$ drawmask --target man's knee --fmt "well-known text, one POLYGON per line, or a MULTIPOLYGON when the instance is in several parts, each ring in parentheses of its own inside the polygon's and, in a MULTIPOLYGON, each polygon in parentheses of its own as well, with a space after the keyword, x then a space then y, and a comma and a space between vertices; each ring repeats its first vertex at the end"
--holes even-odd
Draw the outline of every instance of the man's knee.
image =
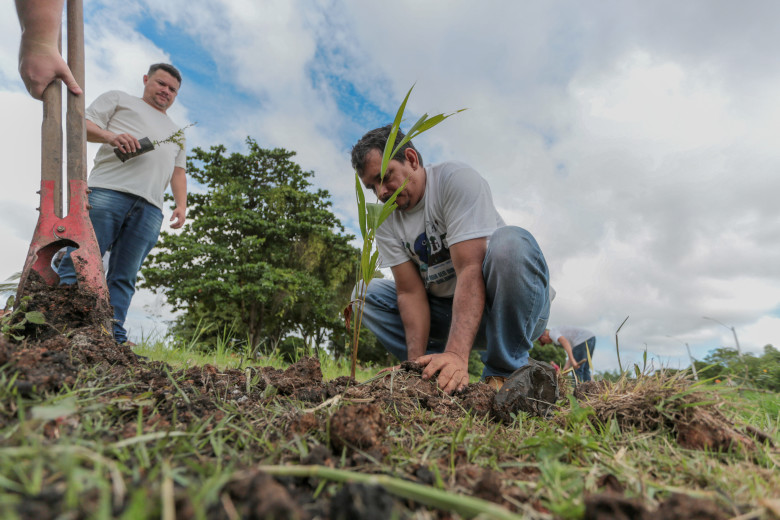
POLYGON ((499 272, 510 271, 515 277, 522 273, 535 273, 547 280, 549 275, 545 259, 538 244, 532 234, 523 228, 512 226, 506 226, 496 230, 491 237, 488 248, 484 265, 485 270, 491 270, 495 269, 499 272))
POLYGON ((354 288, 352 294, 352 301, 353 305, 359 305, 365 300, 364 312, 371 307, 378 308, 386 311, 397 309, 396 291, 394 281, 383 279, 374 279, 366 286, 361 280, 354 288))

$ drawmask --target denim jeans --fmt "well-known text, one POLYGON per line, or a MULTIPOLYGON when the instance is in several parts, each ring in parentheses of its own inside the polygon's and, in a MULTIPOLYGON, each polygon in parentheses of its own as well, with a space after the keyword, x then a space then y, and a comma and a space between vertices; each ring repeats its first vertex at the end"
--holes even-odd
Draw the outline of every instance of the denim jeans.
MULTIPOLYGON (((127 341, 127 332, 123 326, 131 300, 134 294, 137 275, 145 258, 157 242, 162 223, 163 216, 161 210, 141 197, 113 190, 100 188, 92 188, 89 197, 91 219, 102 256, 110 249, 110 253, 107 275, 107 283, 111 304, 114 310, 114 339, 121 344, 127 341)), ((73 284, 77 281, 70 253, 74 248, 69 248, 58 269, 61 284, 73 284)))
MULTIPOLYGON (((548 267, 537 242, 529 232, 519 227, 507 226, 497 229, 491 236, 482 268, 486 289, 486 301, 481 323, 472 348, 482 351, 482 360, 485 364, 482 376, 507 376, 527 363, 529 351, 533 345, 533 341, 543 333, 549 317, 550 308, 548 267)), ((407 360, 407 351, 404 330, 397 304, 395 283, 391 280, 375 279, 368 286, 362 323, 375 334, 386 350, 402 360, 407 360)), ((445 349, 452 319, 452 298, 440 298, 428 294, 431 322, 427 353, 440 353, 445 349)))
POLYGON ((590 356, 592 357, 596 341, 595 337, 592 337, 584 342, 572 347, 574 359, 578 361, 584 359, 587 361, 574 371, 575 372, 579 381, 588 381, 592 380, 590 364, 587 360, 589 355, 586 351, 586 347, 590 352, 590 356))

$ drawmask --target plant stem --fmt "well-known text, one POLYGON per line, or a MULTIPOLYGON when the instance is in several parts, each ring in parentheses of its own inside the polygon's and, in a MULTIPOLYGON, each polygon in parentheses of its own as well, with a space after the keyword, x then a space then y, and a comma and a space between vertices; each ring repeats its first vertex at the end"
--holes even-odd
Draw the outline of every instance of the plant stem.
POLYGON ((456 494, 386 475, 366 474, 320 466, 259 466, 257 469, 271 475, 322 478, 338 482, 355 482, 382 487, 389 492, 397 496, 415 501, 428 506, 455 512, 467 518, 472 518, 478 515, 483 515, 487 518, 502 520, 520 520, 523 516, 515 514, 496 504, 477 498, 456 494))

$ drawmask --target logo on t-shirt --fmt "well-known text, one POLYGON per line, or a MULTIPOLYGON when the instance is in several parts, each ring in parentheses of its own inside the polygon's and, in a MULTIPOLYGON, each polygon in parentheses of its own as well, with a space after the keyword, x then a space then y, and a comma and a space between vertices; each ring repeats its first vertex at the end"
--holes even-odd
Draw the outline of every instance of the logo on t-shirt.
POLYGON ((439 235, 434 234, 429 237, 426 233, 421 233, 415 240, 413 247, 408 243, 404 244, 411 257, 418 265, 422 278, 428 283, 441 284, 455 277, 455 272, 450 253, 449 248, 444 246, 446 238, 446 233, 439 235))

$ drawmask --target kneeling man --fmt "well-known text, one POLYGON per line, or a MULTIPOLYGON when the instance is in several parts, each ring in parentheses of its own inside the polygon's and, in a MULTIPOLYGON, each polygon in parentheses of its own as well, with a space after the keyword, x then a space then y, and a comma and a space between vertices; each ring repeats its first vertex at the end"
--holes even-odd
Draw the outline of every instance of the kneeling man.
MULTIPOLYGON (((508 375, 526 364, 533 340, 541 335, 548 321, 551 297, 548 268, 535 238, 525 229, 506 225, 494 206, 489 185, 473 168, 461 162, 445 162, 424 167, 422 158, 410 140, 390 161, 384 179, 380 175, 382 154, 391 129, 389 125, 366 133, 352 149, 352 163, 365 187, 385 202, 405 180, 409 182, 396 199, 399 208, 377 229, 376 238, 383 267, 392 268, 393 280, 375 279, 368 285, 363 321, 388 351, 402 360, 414 360, 425 366, 423 377, 427 379, 438 373, 438 386, 449 394, 468 385, 468 358, 473 347, 483 351, 483 379, 498 391, 508 375)), ((405 137, 399 131, 396 143, 405 137)))

